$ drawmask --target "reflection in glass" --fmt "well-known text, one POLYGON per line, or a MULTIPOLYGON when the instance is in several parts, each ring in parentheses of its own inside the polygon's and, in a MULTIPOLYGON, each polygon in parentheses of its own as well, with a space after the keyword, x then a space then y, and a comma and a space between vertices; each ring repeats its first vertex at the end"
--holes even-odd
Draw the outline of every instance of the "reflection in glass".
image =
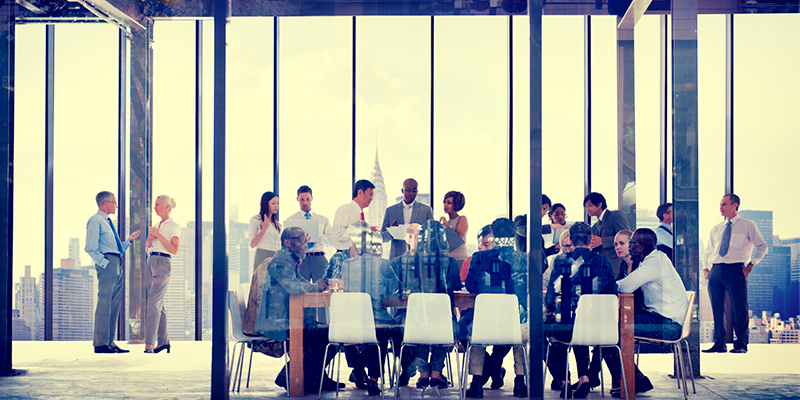
POLYGON ((617 116, 617 63, 616 16, 591 16, 592 36, 592 93, 592 135, 591 174, 592 184, 591 191, 603 194, 607 201, 608 210, 619 210, 618 185, 618 152, 617 145, 618 141, 617 116))

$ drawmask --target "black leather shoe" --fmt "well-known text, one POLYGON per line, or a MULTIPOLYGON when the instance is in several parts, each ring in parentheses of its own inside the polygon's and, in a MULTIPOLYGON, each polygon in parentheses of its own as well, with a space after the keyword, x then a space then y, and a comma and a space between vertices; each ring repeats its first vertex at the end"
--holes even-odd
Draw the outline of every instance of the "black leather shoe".
POLYGON ((448 382, 444 376, 442 376, 443 379, 435 378, 431 377, 429 380, 429 384, 431 387, 435 387, 439 389, 445 389, 449 387, 449 383, 448 382))
POLYGON ((484 397, 482 385, 478 382, 473 379, 473 380, 470 385, 470 387, 466 392, 465 397, 470 398, 475 398, 480 399, 484 397))
POLYGON ((648 377, 644 377, 636 380, 635 384, 635 388, 636 394, 643 393, 653 389, 654 388, 651 382, 648 377))
POLYGON ((528 397, 528 389, 525 383, 524 376, 516 376, 515 378, 513 392, 513 396, 519 398, 524 398, 528 397))
POLYGON ((417 380, 416 385, 417 388, 425 388, 429 386, 430 385, 429 378, 425 377, 426 378, 423 378, 422 377, 417 380))
POLYGON ((104 345, 102 346, 94 346, 94 353, 102 353, 107 354, 116 353, 118 352, 114 349, 109 347, 109 346, 104 345))
POLYGON ((700 350, 704 353, 726 353, 728 349, 724 346, 712 346, 711 348, 703 350, 700 350))
POLYGON ((287 384, 286 380, 285 369, 283 369, 277 376, 274 382, 276 385, 285 389, 287 388, 287 384))
POLYGON ((579 382, 575 388, 573 388, 572 398, 587 398, 590 391, 589 382, 581 384, 579 382))
POLYGON ((377 396, 381 394, 381 391, 376 382, 370 379, 369 378, 366 384, 367 390, 367 395, 370 396, 377 396))
POLYGON ((339 383, 325 376, 323 379, 322 388, 323 391, 335 391, 338 389, 336 388, 341 389, 345 387, 345 383, 339 383))
POLYGON ((559 379, 555 379, 555 377, 552 381, 550 386, 551 390, 555 391, 559 391, 563 390, 563 382, 559 379))
POLYGON ((611 388, 610 393, 612 398, 621 398, 621 387, 611 388))
POLYGON ((573 390, 572 385, 568 384, 563 385, 565 386, 564 387, 559 395, 560 398, 565 399, 569 399, 573 398, 573 390))
POLYGON ((164 350, 166 350, 167 353, 170 353, 171 349, 171 345, 170 344, 166 344, 157 347, 153 349, 154 353, 158 353, 164 350))
POLYGON ((122 349, 119 347, 114 343, 112 343, 112 345, 108 347, 112 349, 117 353, 128 353, 131 351, 123 349, 122 349))
POLYGON ((499 376, 493 376, 492 378, 492 382, 490 386, 491 389, 500 389, 504 384, 504 377, 506 373, 506 369, 501 367, 499 376))
POLYGON ((730 351, 730 353, 741 354, 745 354, 747 353, 747 349, 745 348, 734 348, 734 349, 730 351))
POLYGON ((589 376, 589 389, 593 389, 597 387, 601 386, 601 380, 599 376, 599 373, 590 373, 589 376))
POLYGON ((404 372, 400 374, 399 381, 399 386, 402 387, 408 386, 409 382, 409 376, 404 370, 404 372))
POLYGON ((367 381, 369 380, 363 368, 354 368, 349 377, 350 382, 354 382, 357 389, 364 390, 368 389, 366 380, 367 381))

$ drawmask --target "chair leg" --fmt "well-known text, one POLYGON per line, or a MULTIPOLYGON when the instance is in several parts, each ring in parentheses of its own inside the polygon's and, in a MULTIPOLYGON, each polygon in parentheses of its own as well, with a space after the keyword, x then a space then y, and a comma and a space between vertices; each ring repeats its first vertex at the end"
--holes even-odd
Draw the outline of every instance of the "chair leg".
POLYGON ((685 369, 684 360, 682 350, 680 346, 673 345, 674 348, 677 348, 679 360, 678 368, 680 376, 680 378, 683 382, 683 388, 684 396, 685 400, 689 399, 688 398, 688 388, 686 384, 685 369))
POLYGON ((240 346, 240 350, 238 366, 237 371, 238 369, 238 378, 237 393, 241 392, 240 391, 242 377, 244 356, 245 346, 243 342, 240 346))
POLYGON ((567 385, 568 387, 570 383, 569 374, 569 354, 572 346, 568 344, 568 348, 566 354, 566 360, 565 364, 566 368, 565 369, 565 375, 566 383, 563 390, 568 393, 568 390, 567 385))
MULTIPOLYGON (((321 395, 323 383, 323 378, 325 375, 325 369, 327 362, 327 356, 328 350, 331 345, 331 343, 326 344, 325 352, 323 358, 323 362, 320 380, 318 396, 318 400, 321 399, 321 395)), ((289 385, 288 372, 288 368, 287 371, 287 388, 289 385)), ((337 354, 338 352, 338 345, 337 347, 337 354)), ((337 386, 338 388, 338 383, 337 386)))
POLYGON ((545 362, 543 370, 543 376, 542 380, 543 384, 546 382, 547 366, 548 366, 549 358, 550 342, 547 338, 547 342, 545 362))
POLYGON ((288 357, 288 353, 286 344, 286 340, 285 340, 281 343, 283 344, 284 356, 285 365, 286 383, 287 381, 286 388, 286 394, 288 398, 289 396, 289 391, 288 389, 290 380, 289 377, 288 357))
MULTIPOLYGON (((461 367, 462 367, 460 358, 458 348, 457 346, 454 346, 454 348, 456 356, 456 365, 459 378, 459 385, 460 383, 459 389, 462 385, 463 387, 463 382, 461 382, 461 367)), ((452 386, 455 387, 454 381, 455 380, 451 378, 452 386)))
POLYGON ((236 346, 240 343, 236 342, 235 342, 232 349, 231 350, 230 365, 228 377, 228 382, 229 390, 231 390, 232 391, 235 386, 235 380, 234 378, 235 376, 233 371, 234 361, 236 353, 236 346))
MULTIPOLYGON (((392 363, 389 359, 388 353, 390 348, 393 358, 396 354, 396 351, 393 339, 389 339, 388 343, 387 352, 387 361, 386 363, 388 371, 389 381, 389 389, 392 389, 394 380, 393 370, 392 367, 392 363)), ((383 363, 380 364, 383 365, 383 363)))
POLYGON ((472 348, 471 342, 469 343, 466 350, 465 355, 463 362, 464 364, 462 370, 462 379, 461 377, 462 386, 460 391, 462 400, 465 399, 466 393, 467 384, 466 383, 468 379, 468 373, 469 361, 472 348))
POLYGON ((399 386, 399 381, 401 373, 401 372, 398 368, 397 364, 398 358, 402 360, 403 351, 406 346, 404 343, 400 348, 399 357, 395 357, 394 361, 395 365, 394 364, 394 369, 396 373, 396 379, 394 389, 394 400, 396 400, 398 395, 400 384, 399 386))
POLYGON ((253 352, 253 348, 251 343, 250 361, 249 359, 249 361, 247 379, 246 388, 249 388, 249 383, 252 366, 253 352))
POLYGON ((692 360, 690 355, 690 351, 688 342, 684 339, 683 343, 684 342, 686 346, 686 354, 689 366, 690 373, 690 377, 693 387, 693 394, 696 394, 696 390, 693 371, 692 360))
POLYGON ((383 360, 380 348, 380 344, 376 343, 377 348, 378 346, 378 360, 380 375, 380 387, 382 400, 385 400, 385 395, 384 390, 385 386, 384 377, 383 364, 382 360, 383 360))
MULTIPOLYGON (((341 362, 342 355, 339 355, 340 351, 343 352, 343 346, 337 345, 337 352, 336 350, 337 356, 337 367, 336 390, 336 396, 338 399, 338 394, 339 390, 338 386, 338 382, 340 382, 341 362)), ((324 378, 325 377, 320 377, 320 382, 323 382, 324 378)))
POLYGON ((452 371, 452 364, 450 352, 449 350, 446 354, 446 365, 447 373, 450 378, 450 382, 448 382, 448 386, 452 385, 453 378, 452 371))
POLYGON ((641 341, 637 341, 639 340, 635 341, 635 345, 636 361, 636 365, 639 365, 639 361, 640 349, 641 341))
POLYGON ((528 356, 527 350, 524 343, 523 345, 522 343, 521 348, 523 352, 524 377, 524 379, 526 383, 526 387, 530 388, 530 383, 528 377, 529 373, 528 356))
MULTIPOLYGON (((602 366, 603 362, 602 351, 602 346, 598 346, 598 351, 600 359, 599 364, 600 371, 599 372, 601 383, 601 397, 605 398, 604 397, 604 380, 602 366)), ((612 385, 613 387, 613 382, 612 385)))
POLYGON ((625 392, 626 399, 629 399, 630 397, 628 390, 627 384, 624 367, 621 354, 622 354, 621 350, 618 345, 613 346, 616 347, 620 356, 618 358, 620 363, 620 367, 622 376, 622 388, 625 392))

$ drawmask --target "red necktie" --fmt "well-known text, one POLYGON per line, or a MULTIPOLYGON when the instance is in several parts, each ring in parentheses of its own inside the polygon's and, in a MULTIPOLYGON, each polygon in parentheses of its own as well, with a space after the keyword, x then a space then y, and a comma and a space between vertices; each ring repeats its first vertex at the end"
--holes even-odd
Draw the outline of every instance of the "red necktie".
POLYGON ((361 220, 364 221, 365 221, 365 219, 363 211, 361 213, 361 220))

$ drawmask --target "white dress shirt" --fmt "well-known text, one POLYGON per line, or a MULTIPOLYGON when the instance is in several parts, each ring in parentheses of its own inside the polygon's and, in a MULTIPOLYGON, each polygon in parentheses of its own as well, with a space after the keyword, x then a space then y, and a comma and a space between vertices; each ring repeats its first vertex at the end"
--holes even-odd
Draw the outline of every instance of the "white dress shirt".
POLYGON ((719 250, 727 219, 712 228, 704 256, 704 269, 711 269, 713 264, 722 263, 744 263, 746 267, 749 261, 755 265, 759 263, 768 252, 768 246, 755 223, 738 215, 731 219, 731 235, 729 248, 727 253, 724 257, 719 255, 719 250), (752 250, 755 245, 756 251, 751 259, 752 250))
POLYGON ((649 311, 653 311, 682 325, 685 317, 688 304, 688 300, 685 287, 680 277, 665 253, 654 249, 650 254, 646 256, 637 269, 621 280, 617 281, 619 293, 632 293, 641 286, 644 299, 644 304, 649 311))
POLYGON ((664 245, 672 249, 673 247, 673 242, 672 225, 668 224, 662 222, 654 231, 655 231, 657 238, 657 245, 664 245), (664 228, 659 228, 662 226, 664 228))
MULTIPOLYGON (((271 221, 266 231, 259 242, 255 247, 257 249, 267 250, 276 252, 281 249, 280 233, 271 221)), ((259 214, 257 214, 251 218, 249 222, 249 236, 250 241, 258 235, 261 230, 261 218, 259 214)))
MULTIPOLYGON (((319 235, 320 237, 324 236, 330 239, 331 227, 328 218, 322 215, 316 213, 310 210, 309 212, 311 220, 319 221, 319 235)), ((305 212, 301 210, 287 218, 287 221, 294 220, 306 220, 305 212)), ((324 244, 317 242, 307 250, 310 252, 320 252, 324 251, 324 244)))
MULTIPOLYGON (((180 238, 181 230, 180 226, 173 219, 169 218, 166 220, 160 222, 157 228, 160 233, 171 243, 173 237, 177 237, 180 238)), ((156 239, 155 240, 150 247, 146 249, 148 253, 156 252, 169 254, 173 253, 168 252, 160 240, 156 239)))
POLYGON ((335 213, 334 220, 332 227, 332 234, 330 238, 334 246, 338 250, 346 250, 350 248, 352 242, 347 230, 347 229, 351 223, 362 219, 362 209, 355 201, 351 201, 350 203, 340 206, 335 213))
POLYGON ((413 208, 414 202, 407 204, 404 201, 402 202, 403 208, 404 224, 410 224, 413 208))

